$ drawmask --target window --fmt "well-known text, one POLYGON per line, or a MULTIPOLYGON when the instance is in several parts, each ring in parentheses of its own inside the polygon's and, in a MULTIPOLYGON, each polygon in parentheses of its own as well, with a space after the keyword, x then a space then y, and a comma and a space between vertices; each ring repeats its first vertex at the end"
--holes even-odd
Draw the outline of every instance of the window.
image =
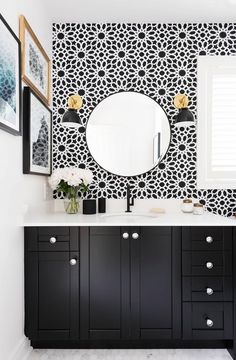
POLYGON ((197 187, 201 189, 213 189, 236 188, 236 56, 198 56, 198 99, 197 107, 198 113, 197 136, 197 187))

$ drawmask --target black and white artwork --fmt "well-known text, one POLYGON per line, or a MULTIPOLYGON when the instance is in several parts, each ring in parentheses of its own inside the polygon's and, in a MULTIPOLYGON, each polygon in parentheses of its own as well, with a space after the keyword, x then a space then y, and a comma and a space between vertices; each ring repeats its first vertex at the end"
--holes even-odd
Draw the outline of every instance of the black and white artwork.
POLYGON ((20 17, 20 36, 22 44, 22 73, 23 79, 37 94, 46 104, 49 104, 50 96, 50 60, 34 32, 27 21, 22 14, 20 17))
POLYGON ((20 42, 2 16, 0 14, 0 128, 1 128, 15 135, 20 135, 21 115, 20 111, 21 99, 21 85, 20 62, 20 42))
MULTIPOLYGON (((122 198, 126 197, 126 184, 130 183, 132 195, 137 198, 176 198, 181 199, 191 197, 202 201, 208 210, 226 216, 236 212, 236 191, 231 189, 207 190, 197 190, 196 182, 197 178, 196 167, 197 154, 196 147, 196 128, 176 128, 174 124, 177 111, 172 101, 177 93, 186 93, 190 100, 189 107, 197 123, 197 55, 236 55, 236 24, 229 23, 157 24, 131 24, 121 23, 111 24, 107 23, 101 24, 55 23, 53 27, 53 94, 54 98, 53 137, 53 163, 55 168, 66 166, 79 166, 91 169, 94 174, 94 180, 90 187, 89 197, 94 198, 99 197, 122 198), (91 155, 86 140, 86 130, 87 122, 96 105, 108 96, 121 91, 136 91, 147 95, 157 102, 167 114, 171 130, 171 141, 166 155, 154 169, 138 176, 123 177, 112 174, 100 167, 91 155), (81 94, 85 104, 79 113, 83 127, 76 129, 62 128, 61 118, 66 108, 68 96, 75 93, 81 94)), ((57 197, 64 197, 60 193, 57 197)))
POLYGON ((33 47, 33 44, 28 41, 29 53, 28 51, 29 58, 27 64, 28 69, 27 70, 36 83, 38 83, 39 88, 43 89, 45 93, 46 84, 45 78, 45 67, 43 63, 40 58, 40 54, 39 53, 35 47, 33 47))
POLYGON ((51 110, 45 106, 45 105, 28 87, 24 87, 24 116, 23 145, 23 167, 24 173, 29 173, 49 175, 51 174, 51 110))

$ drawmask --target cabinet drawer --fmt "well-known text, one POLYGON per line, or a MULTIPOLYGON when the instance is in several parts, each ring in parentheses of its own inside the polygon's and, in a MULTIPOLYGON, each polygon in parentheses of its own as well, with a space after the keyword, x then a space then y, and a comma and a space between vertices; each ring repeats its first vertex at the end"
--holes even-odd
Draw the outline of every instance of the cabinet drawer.
POLYGON ((183 277, 183 301, 232 301, 232 278, 230 277, 183 277))
POLYGON ((191 303, 183 303, 183 335, 184 339, 191 339, 196 338, 200 339, 202 335, 202 339, 213 339, 218 338, 222 335, 222 339, 231 339, 233 336, 233 330, 232 317, 233 313, 232 308, 232 302, 221 302, 217 303, 211 302, 193 302, 191 303))
POLYGON ((80 229, 77 227, 26 227, 25 230, 25 247, 26 251, 72 251, 79 251, 80 229))
POLYGON ((232 275, 232 254, 229 252, 196 252, 184 251, 182 254, 182 267, 183 275, 186 276, 219 276, 227 275, 230 276, 232 275))
POLYGON ((70 238, 69 236, 61 235, 54 235, 52 232, 48 235, 39 235, 38 238, 38 251, 69 251, 70 249, 69 242, 70 238))
POLYGON ((190 227, 183 227, 183 235, 188 237, 192 240, 197 241, 201 241, 207 237, 210 236, 214 238, 212 239, 216 241, 223 240, 225 227, 218 226, 220 227, 212 226, 194 226, 190 227))
POLYGON ((54 236, 59 235, 65 235, 69 236, 70 232, 70 229, 71 228, 62 226, 63 227, 38 227, 38 234, 39 236, 44 235, 54 236))
POLYGON ((41 242, 51 243, 51 237, 52 238, 56 238, 54 239, 52 239, 54 242, 56 240, 56 242, 69 242, 69 235, 67 236, 57 235, 51 232, 49 235, 39 235, 38 237, 38 241, 41 242))
POLYGON ((232 250, 232 229, 228 227, 229 228, 219 227, 184 227, 182 233, 182 250, 200 250, 207 251, 232 250))

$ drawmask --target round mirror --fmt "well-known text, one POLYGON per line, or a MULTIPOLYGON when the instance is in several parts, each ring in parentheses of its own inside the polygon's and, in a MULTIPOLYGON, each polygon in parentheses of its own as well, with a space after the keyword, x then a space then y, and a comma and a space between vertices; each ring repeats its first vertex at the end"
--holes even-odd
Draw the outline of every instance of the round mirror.
POLYGON ((170 127, 166 114, 157 102, 145 95, 135 92, 119 92, 106 98, 97 105, 91 114, 87 124, 86 136, 89 149, 96 162, 102 167, 111 173, 122 176, 133 176, 142 174, 152 169, 158 164, 165 154, 168 148, 170 141, 170 127))

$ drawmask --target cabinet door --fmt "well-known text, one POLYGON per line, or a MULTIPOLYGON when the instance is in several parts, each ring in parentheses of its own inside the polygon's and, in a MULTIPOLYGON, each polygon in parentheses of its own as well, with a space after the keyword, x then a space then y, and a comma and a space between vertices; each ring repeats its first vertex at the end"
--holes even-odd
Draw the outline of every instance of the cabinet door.
POLYGON ((27 254, 26 270, 27 274, 26 283, 26 312, 27 336, 32 340, 57 340, 78 339, 79 319, 79 269, 78 252, 31 252, 27 254))
POLYGON ((129 240, 122 237, 120 227, 91 227, 91 228, 81 228, 81 239, 80 246, 81 256, 80 301, 81 325, 80 329, 81 333, 81 339, 100 340, 116 340, 128 338, 129 332, 129 240))
POLYGON ((168 227, 143 227, 136 231, 139 235, 139 239, 133 239, 136 229, 131 231, 131 315, 132 322, 131 325, 132 333, 131 337, 134 339, 168 339, 180 337, 180 327, 181 317, 177 314, 181 314, 181 264, 180 229, 168 227))

